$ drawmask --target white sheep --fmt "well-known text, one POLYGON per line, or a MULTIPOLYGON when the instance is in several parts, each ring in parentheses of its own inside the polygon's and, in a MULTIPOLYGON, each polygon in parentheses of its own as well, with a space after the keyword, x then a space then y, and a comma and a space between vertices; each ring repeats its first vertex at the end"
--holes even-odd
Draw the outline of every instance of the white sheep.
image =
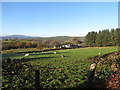
POLYGON ((103 54, 99 52, 99 55, 103 54))
POLYGON ((23 56, 29 56, 31 54, 26 54, 23 56))
POLYGON ((56 52, 53 53, 56 54, 56 52))

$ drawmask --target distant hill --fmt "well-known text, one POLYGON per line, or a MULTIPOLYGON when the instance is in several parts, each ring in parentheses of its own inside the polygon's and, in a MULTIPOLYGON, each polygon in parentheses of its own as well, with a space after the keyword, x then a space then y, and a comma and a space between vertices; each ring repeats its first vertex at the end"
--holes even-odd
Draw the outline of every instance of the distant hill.
MULTIPOLYGON (((68 36, 58 36, 56 37, 51 37, 51 39, 63 41, 70 41, 74 38, 76 37, 68 36)), ((84 37, 78 37, 76 38, 82 41, 84 41, 84 37)))
MULTIPOLYGON (((33 39, 40 40, 53 40, 66 41, 70 41, 75 37, 71 36, 56 36, 54 37, 45 37, 47 38, 43 37, 39 38, 35 38, 33 39)), ((84 37, 85 39, 84 35, 83 37, 78 37, 76 38, 82 41, 84 41, 84 37)))
MULTIPOLYGON (((53 40, 66 41, 70 41, 75 37, 71 36, 62 36, 48 37, 39 37, 33 36, 19 35, 8 35, 6 36, 2 36, 2 38, 3 40, 8 39, 27 39, 40 40, 53 40)), ((82 41, 84 41, 84 37, 85 39, 84 35, 83 37, 78 37, 76 38, 82 41)))
MULTIPOLYGON (((4 40, 4 39, 16 39, 17 38, 17 39, 29 39, 29 38, 38 38, 38 37, 34 37, 34 36, 27 36, 27 35, 6 35, 6 36, 2 36, 2 38, 4 40)), ((40 37, 39 38, 40 38, 40 37)))

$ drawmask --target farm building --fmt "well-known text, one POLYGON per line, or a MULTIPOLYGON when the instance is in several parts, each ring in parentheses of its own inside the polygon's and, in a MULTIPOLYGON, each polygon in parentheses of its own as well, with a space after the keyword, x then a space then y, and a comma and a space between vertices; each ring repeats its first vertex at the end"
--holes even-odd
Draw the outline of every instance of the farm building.
POLYGON ((60 48, 78 48, 79 46, 75 44, 70 44, 66 45, 61 45, 60 48))
POLYGON ((54 45, 54 49, 60 48, 60 46, 58 45, 54 45))

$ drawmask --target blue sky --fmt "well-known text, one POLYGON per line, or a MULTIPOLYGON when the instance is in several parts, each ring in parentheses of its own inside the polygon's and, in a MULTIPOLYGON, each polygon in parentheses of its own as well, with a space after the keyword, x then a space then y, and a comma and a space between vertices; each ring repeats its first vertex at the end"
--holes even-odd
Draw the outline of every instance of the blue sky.
POLYGON ((5 35, 18 34, 27 35, 44 37, 57 36, 84 36, 90 31, 97 31, 105 29, 117 28, 118 26, 118 3, 116 2, 3 2, 2 5, 2 27, 3 29, 2 34, 5 35))

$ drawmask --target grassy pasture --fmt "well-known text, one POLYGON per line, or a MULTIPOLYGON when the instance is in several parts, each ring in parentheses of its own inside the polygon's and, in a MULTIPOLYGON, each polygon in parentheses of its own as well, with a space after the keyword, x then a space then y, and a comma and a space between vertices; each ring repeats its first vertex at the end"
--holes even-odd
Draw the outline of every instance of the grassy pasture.
MULTIPOLYGON (((64 59, 64 60, 67 59, 82 59, 80 60, 84 59, 85 60, 86 58, 94 56, 99 55, 99 52, 103 54, 115 51, 119 50, 118 49, 118 47, 87 47, 89 48, 85 48, 69 49, 63 50, 51 51, 43 53, 30 53, 30 56, 24 58, 28 58, 30 59, 34 58, 33 62, 34 60, 38 60, 40 61, 44 59, 42 58, 43 56, 45 60, 48 58, 53 60, 54 59, 60 59, 60 57, 61 59, 60 55, 65 55, 65 58, 61 58, 64 59), (54 52, 57 52, 55 55, 54 52)), ((9 57, 15 59, 20 59, 24 57, 25 53, 15 53, 17 52, 26 51, 39 50, 37 49, 16 49, 14 50, 4 51, 8 53, 3 53, 2 56, 3 60, 4 59, 9 57)))
POLYGON ((14 53, 4 54, 2 55, 3 59, 10 57, 10 58, 15 59, 20 59, 24 58, 28 61, 25 62, 32 64, 31 65, 37 66, 41 73, 40 75, 41 79, 41 83, 42 87, 47 88, 45 87, 58 88, 69 88, 74 87, 83 86, 87 79, 87 74, 89 70, 90 63, 85 60, 89 58, 94 56, 99 55, 99 53, 105 54, 111 52, 117 51, 119 49, 116 47, 87 47, 89 48, 85 48, 69 49, 63 50, 51 51, 43 53, 30 53, 30 56, 26 57, 24 57, 25 53, 14 53), (61 57, 61 55, 63 55, 66 57, 61 57), (56 54, 53 53, 56 52, 56 54))

